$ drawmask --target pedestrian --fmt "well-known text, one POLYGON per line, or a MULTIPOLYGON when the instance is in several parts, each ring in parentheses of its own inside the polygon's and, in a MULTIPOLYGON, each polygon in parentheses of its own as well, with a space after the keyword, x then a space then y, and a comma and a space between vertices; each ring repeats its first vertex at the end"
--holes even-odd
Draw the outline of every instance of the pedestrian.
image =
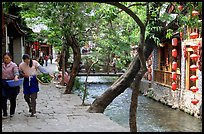
POLYGON ((44 57, 46 66, 48 65, 48 59, 49 59, 48 55, 44 55, 46 56, 44 57))
POLYGON ((9 98, 10 102, 10 117, 13 117, 15 113, 16 106, 16 102, 17 94, 18 96, 20 90, 20 86, 13 87, 9 87, 8 83, 5 81, 9 80, 13 80, 17 81, 19 78, 19 71, 18 67, 16 63, 12 62, 12 57, 10 53, 6 53, 3 55, 2 72, 2 105, 3 114, 2 118, 4 118, 4 119, 8 117, 7 108, 7 101, 9 98))
POLYGON ((52 54, 50 54, 49 58, 50 60, 51 65, 52 64, 52 60, 53 58, 52 54))
POLYGON ((38 61, 41 66, 45 65, 44 64, 44 60, 42 56, 41 55, 38 61))
POLYGON ((116 75, 117 70, 116 69, 116 65, 117 59, 115 55, 112 62, 112 64, 113 70, 116 75))
POLYGON ((34 117, 36 113, 36 104, 37 94, 39 91, 39 87, 37 79, 36 80, 37 70, 38 70, 43 73, 48 74, 48 73, 36 60, 32 60, 28 54, 24 54, 22 58, 23 59, 23 63, 22 61, 19 66, 20 74, 24 77, 23 88, 24 98, 27 103, 29 107, 29 112, 31 113, 31 117, 34 117))

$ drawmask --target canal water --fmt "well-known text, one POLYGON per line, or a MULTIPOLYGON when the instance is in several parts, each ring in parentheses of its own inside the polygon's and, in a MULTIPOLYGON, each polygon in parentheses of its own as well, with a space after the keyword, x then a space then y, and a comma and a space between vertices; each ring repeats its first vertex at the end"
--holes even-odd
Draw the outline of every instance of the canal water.
MULTIPOLYGON (((138 132, 202 132, 202 120, 196 118, 184 112, 177 109, 173 109, 156 101, 144 96, 141 93, 138 98, 137 118, 137 122, 138 132)), ((104 112, 105 115, 115 122, 116 122, 122 126, 129 128, 129 109, 131 97, 132 92, 130 88, 128 88, 121 94, 116 98, 113 101, 106 109, 104 112)), ((105 91, 116 78, 113 79, 109 77, 97 77, 89 76, 88 79, 89 84, 88 89, 88 95, 86 99, 89 103, 93 102, 97 96, 99 96, 105 92, 105 91), (96 83, 99 82, 101 83, 96 83)), ((85 81, 85 77, 80 77, 80 81, 83 82, 85 81)))

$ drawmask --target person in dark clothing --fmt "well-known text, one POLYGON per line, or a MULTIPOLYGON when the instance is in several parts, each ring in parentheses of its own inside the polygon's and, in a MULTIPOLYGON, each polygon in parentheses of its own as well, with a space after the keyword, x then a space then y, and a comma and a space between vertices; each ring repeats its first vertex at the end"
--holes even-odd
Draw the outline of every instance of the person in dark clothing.
POLYGON ((13 117, 15 113, 16 106, 16 102, 17 94, 18 96, 20 90, 20 86, 13 87, 9 87, 8 83, 5 81, 10 80, 18 80, 19 78, 19 70, 17 64, 11 61, 12 59, 11 55, 9 53, 5 53, 3 56, 2 71, 2 103, 3 116, 1 117, 4 119, 8 117, 7 108, 7 101, 9 98, 10 102, 10 117, 13 117))
POLYGON ((38 61, 41 66, 43 66, 44 62, 44 60, 42 56, 41 55, 38 61))
POLYGON ((44 57, 45 61, 45 64, 47 67, 48 63, 48 59, 49 59, 48 55, 45 55, 45 59, 44 57))
POLYGON ((49 60, 50 58, 50 63, 52 64, 53 57, 50 53, 49 60))

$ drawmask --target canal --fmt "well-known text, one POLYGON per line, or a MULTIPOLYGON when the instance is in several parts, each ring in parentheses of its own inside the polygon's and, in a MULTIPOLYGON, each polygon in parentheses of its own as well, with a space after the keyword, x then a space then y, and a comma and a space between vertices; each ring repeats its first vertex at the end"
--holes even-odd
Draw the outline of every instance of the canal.
MULTIPOLYGON (((196 118, 184 112, 177 109, 176 110, 169 107, 149 98, 144 96, 141 93, 138 98, 137 118, 137 122, 138 132, 202 132, 202 120, 196 118)), ((129 128, 129 109, 132 90, 129 87, 125 92, 121 94, 115 99, 113 101, 106 109, 104 112, 105 115, 115 122, 116 122, 122 126, 129 128)), ((86 99, 89 103, 92 103, 96 97, 101 95, 101 94, 105 92, 105 91, 116 78, 104 77, 95 77, 89 76, 88 79, 89 84, 88 89, 88 95, 86 99), (99 82, 101 83, 96 83, 99 82)), ((83 82, 85 81, 85 77, 80 77, 80 81, 83 82)))

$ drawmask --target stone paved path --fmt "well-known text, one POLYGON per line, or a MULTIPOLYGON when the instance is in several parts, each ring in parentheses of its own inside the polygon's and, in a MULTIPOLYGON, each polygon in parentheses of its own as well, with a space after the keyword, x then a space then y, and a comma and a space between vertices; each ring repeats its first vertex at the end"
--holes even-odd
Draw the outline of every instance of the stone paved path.
MULTIPOLYGON (((81 101, 80 97, 75 94, 64 94, 64 88, 56 88, 54 82, 49 85, 40 85, 40 90, 38 94, 37 103, 37 112, 36 117, 29 117, 30 113, 28 111, 28 107, 26 103, 23 98, 22 87, 20 93, 17 98, 17 104, 16 113, 14 117, 5 119, 2 119, 2 132, 127 132, 130 130, 123 127, 112 121, 106 116, 100 113, 90 113, 86 112, 89 106, 81 106, 82 101, 81 101)), ((50 64, 46 68, 51 72, 55 71, 56 67, 56 63, 50 64)))

